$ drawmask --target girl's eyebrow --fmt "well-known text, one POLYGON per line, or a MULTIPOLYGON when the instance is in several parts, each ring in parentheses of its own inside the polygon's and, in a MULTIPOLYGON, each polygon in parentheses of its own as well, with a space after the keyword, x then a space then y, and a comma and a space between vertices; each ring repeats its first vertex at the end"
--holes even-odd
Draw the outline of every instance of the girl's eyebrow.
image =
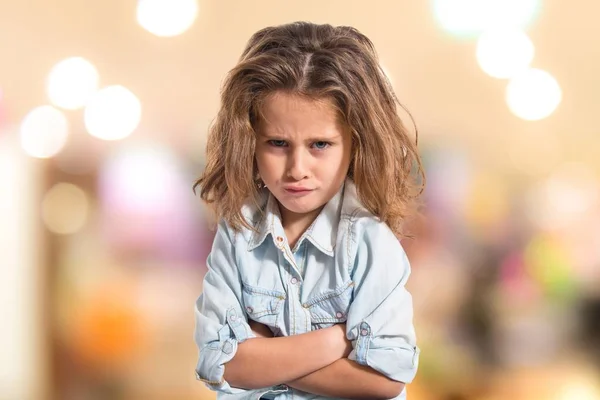
MULTIPOLYGON (((329 141, 337 139, 343 136, 340 134, 331 135, 323 134, 325 135, 321 135, 312 137, 306 139, 306 141, 329 141)), ((289 138, 282 134, 277 134, 259 133, 259 137, 260 136, 266 139, 289 140, 289 138)))

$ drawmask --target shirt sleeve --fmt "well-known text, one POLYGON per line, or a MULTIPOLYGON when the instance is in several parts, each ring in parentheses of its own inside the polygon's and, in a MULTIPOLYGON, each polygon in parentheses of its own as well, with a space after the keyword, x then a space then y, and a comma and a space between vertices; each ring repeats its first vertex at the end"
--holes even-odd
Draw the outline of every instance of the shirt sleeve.
POLYGON ((405 287, 410 274, 410 265, 406 254, 399 241, 387 225, 369 218, 354 236, 357 251, 353 266, 352 276, 355 283, 352 302, 348 312, 347 325, 347 338, 353 342, 353 350, 348 358, 362 365, 368 366, 393 380, 409 384, 416 376, 419 354, 413 322, 413 312, 412 297, 405 287))
POLYGON ((196 378, 204 383, 212 390, 232 394, 243 394, 246 390, 231 387, 224 379, 225 364, 231 360, 237 352, 238 344, 254 336, 249 326, 246 315, 241 304, 241 284, 232 241, 225 223, 221 222, 218 227, 211 251, 207 260, 208 271, 205 275, 203 285, 203 292, 196 301, 195 310, 195 341, 199 351, 199 356, 196 368, 196 378))

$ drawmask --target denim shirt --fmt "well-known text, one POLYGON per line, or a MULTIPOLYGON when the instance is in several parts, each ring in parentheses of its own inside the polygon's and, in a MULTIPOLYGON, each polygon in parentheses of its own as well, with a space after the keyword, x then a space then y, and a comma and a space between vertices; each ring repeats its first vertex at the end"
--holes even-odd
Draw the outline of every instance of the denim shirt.
MULTIPOLYGON (((275 336, 296 335, 342 323, 346 324, 346 336, 352 343, 353 349, 348 358, 371 368, 396 381, 410 383, 416 375, 419 355, 413 323, 412 297, 405 287, 410 271, 409 261, 399 241, 387 225, 370 214, 359 202, 354 183, 348 178, 341 189, 324 207, 313 223, 302 235, 293 249, 289 247, 282 225, 276 199, 265 190, 258 205, 246 204, 241 212, 256 231, 245 229, 236 233, 224 222, 219 223, 211 252, 207 260, 208 270, 204 278, 203 291, 195 305, 195 341, 200 352, 195 377, 217 392, 217 399, 258 399, 262 397, 280 400, 329 398, 300 391, 284 385, 249 390, 231 387, 224 379, 224 367, 235 355, 239 344, 254 336, 247 321, 253 320, 269 327, 275 336)), ((405 389, 396 399, 406 399, 405 389)))

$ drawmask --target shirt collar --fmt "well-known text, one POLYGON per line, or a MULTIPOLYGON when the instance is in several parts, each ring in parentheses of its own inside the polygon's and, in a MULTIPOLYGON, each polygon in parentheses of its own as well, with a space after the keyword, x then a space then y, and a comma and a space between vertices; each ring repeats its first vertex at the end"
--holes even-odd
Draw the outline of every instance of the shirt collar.
MULTIPOLYGON (((345 183, 328 203, 323 208, 315 220, 298 240, 297 246, 301 245, 303 240, 306 239, 312 243, 316 248, 325 254, 333 257, 336 240, 344 191, 345 183)), ((254 225, 255 231, 251 237, 249 242, 248 251, 251 251, 260 246, 267 236, 271 234, 273 241, 278 241, 285 236, 284 230, 281 223, 281 219, 278 205, 274 196, 269 193, 268 199, 262 215, 257 224, 254 225)), ((275 243, 278 247, 281 243, 275 243)))
POLYGON ((252 235, 249 242, 248 251, 251 251, 260 246, 267 236, 267 235, 272 234, 273 240, 277 240, 277 237, 285 237, 284 232, 282 227, 280 214, 277 202, 274 196, 269 193, 266 204, 262 209, 260 218, 254 226, 255 231, 252 235))

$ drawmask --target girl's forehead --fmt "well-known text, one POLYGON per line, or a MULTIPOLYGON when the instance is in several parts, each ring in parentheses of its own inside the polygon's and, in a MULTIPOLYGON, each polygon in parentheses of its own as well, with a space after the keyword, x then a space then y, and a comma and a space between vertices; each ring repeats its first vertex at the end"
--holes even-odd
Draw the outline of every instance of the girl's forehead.
POLYGON ((262 108, 263 112, 278 113, 286 112, 301 113, 328 114, 333 115, 337 113, 337 109, 333 100, 333 99, 327 97, 319 98, 314 98, 297 94, 278 91, 267 96, 262 104, 262 108))
POLYGON ((270 128, 291 126, 300 127, 329 126, 339 128, 343 125, 340 117, 339 112, 332 99, 325 98, 317 99, 294 94, 282 93, 276 93, 269 96, 262 102, 261 107, 259 120, 262 128, 270 128))

